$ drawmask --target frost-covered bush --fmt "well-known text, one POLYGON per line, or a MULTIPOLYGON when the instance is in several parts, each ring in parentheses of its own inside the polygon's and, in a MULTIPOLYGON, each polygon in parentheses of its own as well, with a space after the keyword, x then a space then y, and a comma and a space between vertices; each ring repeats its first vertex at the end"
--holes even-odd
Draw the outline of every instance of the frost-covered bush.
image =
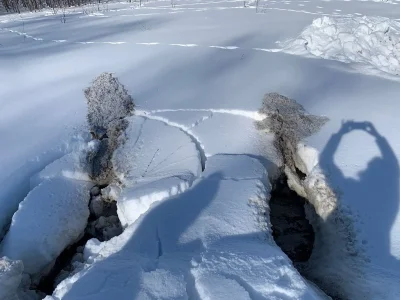
POLYGON ((277 93, 269 93, 264 95, 262 106, 259 112, 267 117, 256 123, 257 128, 261 130, 265 130, 275 134, 275 146, 282 156, 283 163, 295 172, 295 168, 293 158, 295 156, 297 145, 301 140, 314 134, 319 131, 322 126, 329 120, 325 117, 317 116, 308 114, 302 106, 294 100, 288 98, 277 93))
POLYGON ((95 79, 91 87, 90 87, 85 90, 85 94, 88 105, 88 111, 87 118, 90 128, 107 129, 112 122, 117 120, 122 119, 131 114, 134 108, 133 98, 128 93, 124 86, 110 73, 103 73, 95 79))
POLYGON ((133 114, 134 108, 134 103, 132 98, 128 93, 124 86, 110 73, 103 73, 93 81, 93 85, 85 90, 85 96, 87 100, 88 112, 87 119, 93 139, 97 140, 94 144, 93 150, 89 152, 87 157, 89 168, 89 173, 93 180, 101 184, 109 182, 110 176, 112 176, 112 166, 111 157, 118 144, 118 138, 122 132, 126 129, 128 123, 125 118, 133 114))

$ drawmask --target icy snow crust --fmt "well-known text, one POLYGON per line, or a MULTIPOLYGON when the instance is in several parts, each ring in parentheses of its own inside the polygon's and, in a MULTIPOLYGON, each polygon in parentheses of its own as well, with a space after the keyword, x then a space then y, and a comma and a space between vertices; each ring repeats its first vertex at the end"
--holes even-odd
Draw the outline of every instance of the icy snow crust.
POLYGON ((354 17, 348 18, 323 16, 325 17, 315 19, 310 26, 306 27, 297 38, 285 41, 281 45, 285 52, 298 55, 311 55, 327 59, 336 60, 347 63, 357 63, 362 68, 368 69, 372 72, 382 71, 392 75, 400 76, 400 22, 386 18, 380 17, 354 17))

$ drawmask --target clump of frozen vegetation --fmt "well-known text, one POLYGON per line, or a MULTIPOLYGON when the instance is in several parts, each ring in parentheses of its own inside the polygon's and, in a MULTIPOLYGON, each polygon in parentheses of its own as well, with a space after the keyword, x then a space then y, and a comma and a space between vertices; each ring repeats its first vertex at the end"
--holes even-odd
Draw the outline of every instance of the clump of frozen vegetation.
POLYGON ((275 147, 281 155, 282 160, 285 166, 289 167, 292 171, 296 172, 296 167, 293 159, 297 151, 297 146, 299 142, 305 138, 317 133, 320 129, 328 120, 326 117, 317 116, 308 114, 302 106, 295 101, 277 93, 267 93, 264 97, 261 109, 260 108, 259 113, 266 116, 263 120, 256 123, 257 129, 269 131, 275 134, 275 147))
POLYGON ((305 28, 297 38, 286 41, 281 44, 285 51, 291 53, 301 55, 310 55, 327 59, 336 60, 347 63, 358 63, 368 68, 382 71, 394 75, 400 75, 400 22, 382 17, 359 17, 345 18, 341 17, 335 18, 325 16, 321 18, 315 19, 311 25, 305 28))
POLYGON ((104 73, 95 79, 91 87, 85 89, 85 96, 87 100, 88 112, 87 119, 93 139, 92 146, 92 151, 88 151, 87 162, 89 169, 89 174, 93 181, 100 184, 108 184, 113 176, 111 157, 118 144, 118 139, 121 134, 127 127, 128 123, 125 118, 133 114, 134 108, 134 103, 132 98, 128 93, 124 86, 110 73, 104 73))
POLYGON ((96 184, 91 191, 91 198, 89 206, 91 217, 86 232, 102 241, 108 239, 121 233, 122 229, 117 216, 116 206, 115 202, 118 197, 120 190, 114 171, 112 160, 113 153, 123 141, 121 134, 125 131, 128 126, 127 117, 132 115, 134 110, 134 103, 132 98, 128 93, 124 86, 110 73, 103 73, 93 81, 93 85, 85 90, 85 95, 88 107, 87 120, 91 134, 93 139, 90 143, 90 149, 87 154, 85 164, 87 165, 89 176, 96 184))

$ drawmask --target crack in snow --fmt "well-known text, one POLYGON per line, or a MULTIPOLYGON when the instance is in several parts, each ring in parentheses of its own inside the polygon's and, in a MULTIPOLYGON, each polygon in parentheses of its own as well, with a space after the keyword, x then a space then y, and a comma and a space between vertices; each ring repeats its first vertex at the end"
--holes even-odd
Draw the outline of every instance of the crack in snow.
POLYGON ((173 122, 170 121, 162 117, 152 115, 147 112, 138 110, 134 113, 138 116, 142 116, 145 119, 151 119, 159 121, 169 126, 175 127, 179 129, 188 136, 195 145, 200 155, 200 159, 202 168, 202 171, 204 171, 207 158, 206 158, 204 146, 201 142, 194 134, 190 129, 180 124, 173 122))
POLYGON ((227 114, 246 117, 257 121, 263 120, 266 117, 257 111, 253 111, 234 109, 157 109, 159 110, 145 111, 141 111, 142 113, 149 114, 159 113, 166 112, 183 112, 187 111, 194 112, 207 112, 216 113, 227 114))

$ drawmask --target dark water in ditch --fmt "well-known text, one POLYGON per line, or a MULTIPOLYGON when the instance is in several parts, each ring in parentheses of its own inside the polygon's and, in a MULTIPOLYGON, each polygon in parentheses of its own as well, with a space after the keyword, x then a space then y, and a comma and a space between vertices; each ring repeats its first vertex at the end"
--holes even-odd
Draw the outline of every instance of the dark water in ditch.
POLYGON ((313 228, 306 217, 305 210, 306 199, 298 195, 288 187, 286 176, 282 175, 274 183, 269 204, 270 208, 270 220, 272 225, 273 237, 276 243, 288 257, 292 260, 294 264, 308 261, 312 253, 315 237, 313 228))

